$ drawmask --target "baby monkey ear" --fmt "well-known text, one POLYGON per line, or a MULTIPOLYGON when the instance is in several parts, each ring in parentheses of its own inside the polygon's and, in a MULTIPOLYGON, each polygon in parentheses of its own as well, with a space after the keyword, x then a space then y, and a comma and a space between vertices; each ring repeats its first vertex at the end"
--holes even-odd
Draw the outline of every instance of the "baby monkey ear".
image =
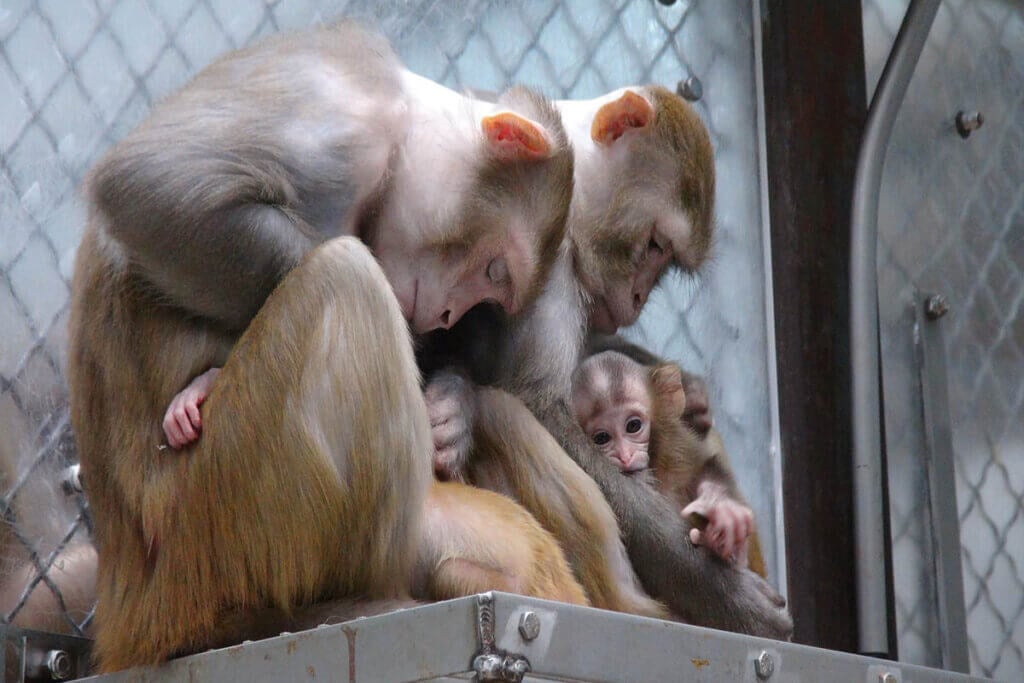
POLYGON ((655 113, 652 105, 643 97, 632 91, 626 90, 623 95, 616 100, 603 105, 597 112, 592 123, 591 136, 594 141, 601 145, 608 145, 618 139, 629 129, 642 128, 649 125, 654 119, 655 113))
POLYGON ((662 363, 650 369, 650 381, 655 404, 673 416, 681 418, 685 411, 686 403, 686 395, 683 387, 681 371, 678 366, 672 363, 662 363))
POLYGON ((489 147, 501 159, 511 161, 524 161, 545 159, 551 155, 551 146, 546 133, 539 125, 512 112, 502 112, 482 118, 481 128, 489 147))

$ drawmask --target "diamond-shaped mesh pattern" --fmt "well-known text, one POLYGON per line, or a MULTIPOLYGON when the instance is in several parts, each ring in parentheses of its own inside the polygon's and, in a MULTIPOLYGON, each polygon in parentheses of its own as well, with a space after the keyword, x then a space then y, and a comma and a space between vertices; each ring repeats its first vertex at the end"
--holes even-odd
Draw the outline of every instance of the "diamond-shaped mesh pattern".
MULTIPOLYGON (((935 665, 940 662, 928 517, 928 495, 924 474, 921 405, 914 359, 912 289, 940 292, 951 302, 952 312, 941 323, 946 330, 965 595, 972 672, 1009 681, 1024 680, 1024 309, 1024 8, 1019 2, 988 0, 948 0, 942 4, 900 114, 887 155, 880 210, 879 276, 887 437, 890 467, 898 631, 901 659, 935 665), (980 110, 986 119, 982 128, 963 141, 954 131, 954 117, 958 110, 980 110)), ((864 0, 864 25, 869 91, 873 89, 908 2, 904 0, 864 0)))
POLYGON ((0 463, 14 463, 14 472, 3 472, 8 525, 45 572, 54 550, 83 524, 76 501, 57 493, 56 474, 73 459, 63 378, 67 301, 74 254, 85 216, 75 190, 85 171, 107 147, 139 122, 154 101, 178 87, 218 54, 278 30, 305 26, 343 14, 365 20, 388 35, 410 68, 453 87, 499 90, 514 82, 530 83, 554 97, 590 97, 630 83, 657 82, 671 87, 691 74, 703 80, 705 98, 696 105, 712 132, 718 169, 718 247, 715 266, 700 280, 675 279, 654 296, 633 334, 647 345, 710 377, 717 420, 758 518, 769 567, 776 567, 764 290, 764 274, 758 189, 752 9, 745 0, 680 1, 667 8, 655 0, 348 0, 27 0, 0 4, 0 410, 0 463))

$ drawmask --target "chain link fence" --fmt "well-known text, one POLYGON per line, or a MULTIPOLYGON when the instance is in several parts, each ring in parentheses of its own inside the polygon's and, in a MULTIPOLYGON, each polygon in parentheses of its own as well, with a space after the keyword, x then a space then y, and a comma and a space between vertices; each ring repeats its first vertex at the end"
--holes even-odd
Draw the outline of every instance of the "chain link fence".
MULTIPOLYGON (((757 146, 755 64, 751 5, 743 0, 679 2, 667 7, 655 0, 448 0, 80 0, 0 1, 0 460, 5 526, 5 575, 28 562, 34 578, 1 608, 5 620, 16 616, 30 590, 53 590, 46 577, 63 546, 88 537, 82 499, 60 492, 60 474, 74 459, 63 376, 69 289, 75 251, 86 216, 76 189, 84 173, 103 151, 140 121, 155 101, 178 87, 219 54, 280 30, 303 27, 343 15, 358 18, 387 34, 411 69, 452 87, 500 90, 514 81, 534 85, 552 97, 592 97, 624 84, 654 82, 672 87, 692 75, 702 80, 704 97, 696 106, 712 132, 718 170, 718 247, 714 267, 700 280, 676 278, 654 296, 632 334, 646 345, 709 377, 719 426, 759 520, 769 568, 777 567, 769 385, 757 146)), ((89 621, 89 614, 66 618, 69 632, 79 632, 89 621)))
MULTIPOLYGON (((880 209, 879 288, 898 632, 901 659, 935 666, 941 663, 935 599, 921 407, 914 352, 914 314, 911 307, 915 290, 942 293, 953 310, 943 321, 946 337, 969 649, 972 672, 1008 681, 1024 680, 1024 287, 1024 7, 1018 2, 990 0, 946 0, 941 6, 895 127, 887 158, 880 209), (980 110, 985 124, 965 140, 956 133, 953 120, 959 110, 980 110)), ((864 0, 864 24, 869 93, 873 89, 908 2, 904 0, 864 0)))

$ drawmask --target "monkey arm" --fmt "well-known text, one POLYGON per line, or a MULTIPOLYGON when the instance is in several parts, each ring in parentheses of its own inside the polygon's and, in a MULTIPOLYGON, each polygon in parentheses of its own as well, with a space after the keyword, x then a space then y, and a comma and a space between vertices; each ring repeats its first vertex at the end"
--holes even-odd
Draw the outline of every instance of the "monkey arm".
POLYGON ((234 332, 244 329, 279 281, 315 243, 314 231, 286 207, 284 193, 266 184, 241 163, 217 157, 210 152, 184 145, 161 149, 143 136, 144 140, 126 140, 96 167, 89 181, 89 193, 99 211, 106 234, 118 241, 130 266, 141 276, 145 286, 155 287, 160 301, 216 322, 234 332))
POLYGON ((566 451, 598 484, 616 514, 633 566, 646 590, 666 603, 673 612, 692 623, 717 628, 776 638, 788 638, 792 632, 792 621, 785 607, 785 601, 763 580, 751 572, 723 562, 685 541, 689 536, 689 527, 673 504, 648 486, 639 485, 622 476, 612 463, 595 451, 563 402, 556 401, 543 406, 530 406, 541 421, 558 440, 566 451))

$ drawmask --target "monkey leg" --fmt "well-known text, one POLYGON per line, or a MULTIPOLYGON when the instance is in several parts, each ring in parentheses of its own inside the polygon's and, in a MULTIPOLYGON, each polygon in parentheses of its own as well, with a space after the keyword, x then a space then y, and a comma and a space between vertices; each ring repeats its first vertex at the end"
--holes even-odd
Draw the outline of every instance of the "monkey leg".
POLYGON ((161 450, 160 417, 167 401, 198 372, 215 363, 224 339, 198 321, 142 298, 139 285, 110 262, 94 235, 84 243, 75 284, 70 365, 73 417, 94 517, 99 556, 95 651, 101 672, 146 664, 207 647, 215 638, 220 613, 270 608, 282 610, 336 596, 361 596, 372 599, 403 598, 408 590, 422 504, 430 474, 431 435, 406 324, 382 270, 363 244, 351 238, 334 239, 313 250, 276 288, 230 353, 205 405, 202 437, 184 452, 161 450))
POLYGON ((626 554, 614 514, 596 484, 564 451, 520 400, 499 389, 479 388, 478 393, 478 411, 474 429, 475 453, 469 464, 469 479, 477 485, 507 495, 520 503, 561 545, 577 578, 582 585, 591 604, 596 607, 646 616, 666 617, 667 611, 643 592, 626 554))
POLYGON ((491 590, 498 590, 534 597, 583 605, 589 605, 582 588, 577 582, 557 541, 523 508, 505 496, 462 484, 436 482, 431 486, 427 499, 420 546, 417 582, 424 597, 437 600, 461 597, 491 590))

